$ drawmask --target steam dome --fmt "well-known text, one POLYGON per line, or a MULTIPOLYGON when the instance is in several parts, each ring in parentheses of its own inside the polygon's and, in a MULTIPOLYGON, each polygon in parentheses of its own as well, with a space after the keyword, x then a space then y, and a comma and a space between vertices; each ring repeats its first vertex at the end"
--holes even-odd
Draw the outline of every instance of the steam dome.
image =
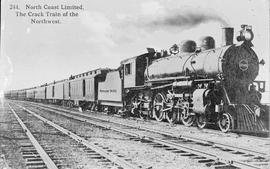
POLYGON ((185 40, 181 42, 180 45, 180 52, 186 52, 190 53, 195 52, 196 48, 196 42, 192 40, 185 40))
POLYGON ((212 49, 215 48, 215 42, 214 38, 210 36, 205 36, 207 37, 202 37, 200 40, 201 44, 201 48, 202 52, 204 50, 212 49))

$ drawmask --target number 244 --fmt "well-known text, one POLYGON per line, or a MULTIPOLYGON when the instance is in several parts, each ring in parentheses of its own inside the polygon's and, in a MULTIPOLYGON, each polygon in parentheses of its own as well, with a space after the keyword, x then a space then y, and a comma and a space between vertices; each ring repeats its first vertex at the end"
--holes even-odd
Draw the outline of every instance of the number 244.
POLYGON ((14 4, 10 4, 10 10, 17 9, 19 9, 19 6, 14 4))

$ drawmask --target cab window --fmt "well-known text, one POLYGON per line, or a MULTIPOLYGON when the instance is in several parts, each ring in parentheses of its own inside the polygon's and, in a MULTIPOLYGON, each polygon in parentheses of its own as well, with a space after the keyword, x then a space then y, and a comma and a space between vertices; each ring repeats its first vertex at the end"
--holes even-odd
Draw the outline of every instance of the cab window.
POLYGON ((125 75, 130 75, 132 73, 131 70, 131 63, 127 64, 125 66, 125 75))

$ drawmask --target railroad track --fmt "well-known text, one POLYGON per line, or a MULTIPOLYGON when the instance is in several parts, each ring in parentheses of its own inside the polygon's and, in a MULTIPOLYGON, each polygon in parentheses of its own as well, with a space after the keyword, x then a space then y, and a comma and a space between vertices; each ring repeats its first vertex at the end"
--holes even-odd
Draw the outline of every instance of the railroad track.
MULTIPOLYGON (((193 126, 187 127, 183 125, 179 124, 171 124, 171 126, 174 126, 181 125, 181 127, 185 128, 191 131, 195 131, 193 132, 199 131, 203 133, 212 134, 217 134, 221 136, 228 136, 236 138, 241 137, 251 140, 258 141, 265 141, 270 142, 269 134, 268 133, 268 137, 266 133, 255 136, 257 135, 255 135, 240 133, 232 132, 224 133, 219 130, 220 129, 209 128, 205 128, 201 129, 197 127, 193 126)), ((159 122, 155 120, 151 120, 151 123, 159 125, 164 125, 164 126, 168 125, 168 122, 162 121, 163 122, 159 122)))
MULTIPOLYGON (((106 163, 106 165, 110 165, 108 164, 109 162, 111 167, 122 169, 120 168, 129 169, 138 169, 142 167, 135 165, 131 162, 120 156, 116 153, 112 152, 111 151, 108 147, 103 147, 97 143, 92 143, 70 131, 62 127, 43 117, 39 115, 34 112, 29 110, 22 106, 15 104, 25 111, 32 115, 46 124, 50 125, 51 126, 65 135, 76 141, 76 146, 77 146, 84 149, 90 157, 90 158, 97 159, 101 162, 106 163)), ((44 162, 46 166, 37 166, 40 167, 46 167, 50 169, 57 168, 59 168, 57 166, 50 157, 38 142, 36 139, 33 144, 36 149, 38 153, 37 157, 41 157, 44 162), (54 166, 52 166, 53 164, 54 163, 54 166)), ((20 124, 24 126, 25 127, 23 127, 26 132, 26 134, 31 134, 30 130, 28 128, 26 131, 26 127, 20 119, 20 124)), ((11 110, 17 118, 19 118, 14 109, 9 105, 9 106, 11 110)), ((28 151, 29 152, 34 151, 30 145, 30 149, 26 151, 28 151)), ((32 134, 31 139, 35 139, 33 135, 32 134)))
POLYGON ((26 167, 27 165, 29 169, 33 167, 34 168, 39 168, 46 167, 50 169, 56 169, 58 168, 54 161, 51 158, 46 151, 43 148, 36 139, 31 132, 26 126, 21 119, 10 105, 9 106, 16 119, 21 126, 27 136, 31 142, 33 144, 29 144, 21 145, 22 149, 21 152, 23 156, 26 160, 26 167))
POLYGON ((242 148, 232 146, 218 143, 210 142, 206 140, 196 138, 187 136, 176 136, 168 132, 162 132, 157 130, 151 129, 141 126, 134 126, 107 121, 100 118, 85 114, 64 109, 54 107, 50 106, 39 105, 38 107, 48 111, 52 111, 55 113, 78 120, 99 126, 119 132, 127 135, 131 137, 132 139, 140 141, 153 146, 163 148, 169 151, 182 154, 184 156, 188 156, 194 159, 196 159, 201 163, 205 163, 209 166, 213 166, 216 168, 226 167, 249 168, 262 168, 269 164, 269 160, 267 154, 242 148), (214 150, 221 153, 209 153, 205 148, 214 150), (152 133, 159 134, 159 136, 155 135, 151 134, 152 133), (227 156, 223 155, 224 152, 227 156))
MULTIPOLYGON (((270 137, 265 135, 263 137, 262 135, 258 136, 241 133, 230 132, 228 133, 223 133, 219 130, 213 129, 208 128, 200 129, 196 127, 187 127, 183 125, 181 125, 181 127, 195 132, 199 131, 202 133, 211 134, 215 134, 226 137, 229 136, 234 138, 238 138, 239 137, 244 138, 250 140, 259 141, 263 141, 270 142, 270 137)), ((151 123, 158 125, 161 125, 168 126, 168 122, 158 122, 155 120, 151 120, 151 123)), ((137 121, 146 121, 135 117, 131 119, 133 119, 137 121)), ((29 103, 29 101, 18 101, 17 99, 18 102, 29 103)), ((31 102, 32 104, 41 105, 40 103, 31 102)), ((99 113, 103 113, 101 112, 92 111, 90 112, 99 113)), ((66 108, 62 108, 64 109, 68 111, 68 109, 66 108)), ((177 126, 177 124, 175 124, 171 126, 177 126)), ((80 111, 74 110, 75 112, 79 112, 80 111)), ((56 106, 52 105, 52 108, 56 106)), ((43 103, 42 105, 44 105, 43 103)))
MULTIPOLYGON (((270 137, 265 135, 263 137, 262 135, 258 136, 241 133, 230 132, 228 133, 223 133, 219 130, 206 128, 202 129, 200 129, 196 127, 187 127, 183 125, 181 125, 181 127, 187 129, 187 130, 196 132, 198 131, 202 133, 210 134, 214 134, 226 137, 229 136, 234 138, 238 138, 239 137, 244 138, 249 140, 260 141, 270 142, 270 137)), ((151 120, 151 123, 158 125, 161 125, 168 126, 168 122, 158 122, 154 120, 151 120)), ((139 121, 146 121, 135 117, 134 118, 130 117, 134 120, 139 121)), ((20 101, 16 100, 16 102, 25 103, 29 103, 31 102, 27 101, 20 101)), ((44 105, 45 104, 32 102, 30 103, 32 104, 40 105, 44 105)), ((101 112, 91 111, 89 112, 98 113, 103 113, 101 112)), ((71 109, 65 108, 62 109, 69 111, 71 109)), ((53 106, 49 106, 49 107, 56 108, 55 105, 51 105, 53 106)), ((173 124, 175 125, 170 125, 176 127, 177 125, 178 124, 173 124)), ((79 112, 80 111, 74 110, 72 111, 77 112, 79 112)), ((119 117, 118 115, 117 117, 119 117)))

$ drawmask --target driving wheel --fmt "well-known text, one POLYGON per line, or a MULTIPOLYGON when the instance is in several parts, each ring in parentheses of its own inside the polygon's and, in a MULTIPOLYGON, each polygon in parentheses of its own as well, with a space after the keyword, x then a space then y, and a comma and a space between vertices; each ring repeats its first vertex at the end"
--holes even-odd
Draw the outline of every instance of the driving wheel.
POLYGON ((159 93, 155 95, 153 105, 153 117, 158 121, 162 121, 163 119, 164 113, 163 109, 164 111, 165 104, 166 100, 165 102, 165 96, 161 93, 159 93))
POLYGON ((196 116, 189 113, 189 107, 187 106, 186 105, 181 113, 180 118, 181 118, 181 122, 186 126, 191 126, 194 122, 196 120, 196 116))
POLYGON ((176 110, 172 109, 172 110, 166 112, 166 118, 169 123, 173 124, 177 122, 178 118, 178 112, 176 110))

